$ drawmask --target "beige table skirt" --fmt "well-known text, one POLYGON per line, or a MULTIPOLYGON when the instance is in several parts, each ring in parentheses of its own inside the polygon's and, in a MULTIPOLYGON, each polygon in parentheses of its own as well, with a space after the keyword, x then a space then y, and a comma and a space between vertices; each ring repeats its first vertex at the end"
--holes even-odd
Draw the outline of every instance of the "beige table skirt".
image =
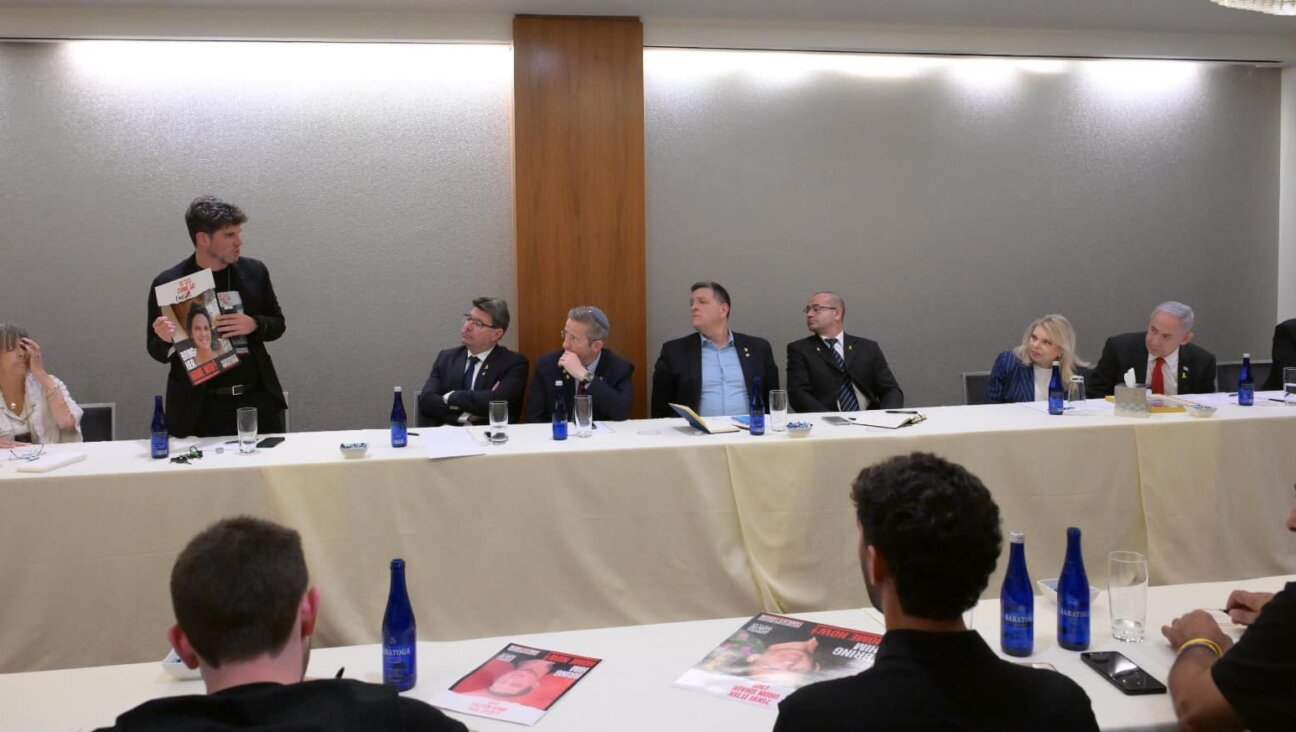
MULTIPOLYGON (((1117 548, 1147 551, 1154 585, 1296 573, 1296 549, 1282 527, 1296 477, 1296 411, 1252 419, 1042 422, 1026 410, 1011 406, 947 408, 950 428, 880 433, 859 428, 806 440, 738 435, 679 439, 659 421, 621 424, 614 439, 547 447, 541 426, 514 428, 515 452, 433 462, 414 455, 353 461, 336 460, 337 433, 293 434, 283 450, 257 462, 211 461, 201 469, 156 469, 139 461, 88 460, 78 471, 30 477, 0 473, 0 672, 129 663, 161 658, 167 650, 164 632, 172 621, 167 585, 171 564, 190 537, 213 520, 236 513, 268 517, 301 531, 311 574, 324 599, 317 646, 377 643, 392 557, 404 557, 421 640, 442 640, 780 612, 822 610, 865 605, 849 486, 861 467, 891 455, 924 449, 965 464, 990 487, 1002 510, 1004 531, 1025 530, 1032 577, 1055 577, 1061 565, 1065 526, 1081 526, 1091 582, 1104 583, 1106 552, 1117 548), (312 458, 314 444, 334 446, 326 459, 312 458)), ((90 451, 145 451, 138 442, 84 446, 90 451)), ((986 592, 998 592, 998 572, 986 592)))

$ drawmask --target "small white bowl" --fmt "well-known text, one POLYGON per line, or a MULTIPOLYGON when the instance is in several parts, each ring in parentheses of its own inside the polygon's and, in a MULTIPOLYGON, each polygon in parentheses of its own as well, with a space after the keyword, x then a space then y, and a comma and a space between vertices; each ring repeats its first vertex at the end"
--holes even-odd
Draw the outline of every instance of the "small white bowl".
POLYGON ((1218 408, 1210 406, 1197 404, 1193 404, 1186 407, 1188 414, 1194 417, 1203 418, 1207 418, 1213 416, 1216 412, 1218 408))
POLYGON ((354 442, 352 443, 341 443, 340 449, 344 457, 350 459, 363 458, 367 453, 368 446, 367 442, 354 442))
MULTIPOLYGON (((1043 593, 1055 606, 1057 601, 1057 590, 1058 578, 1038 579, 1037 584, 1043 593)), ((1096 600, 1101 590, 1089 584, 1089 597, 1091 605, 1096 600)))
POLYGON ((809 435, 813 427, 813 423, 800 421, 791 421, 786 424, 786 429, 790 438, 804 438, 809 435))

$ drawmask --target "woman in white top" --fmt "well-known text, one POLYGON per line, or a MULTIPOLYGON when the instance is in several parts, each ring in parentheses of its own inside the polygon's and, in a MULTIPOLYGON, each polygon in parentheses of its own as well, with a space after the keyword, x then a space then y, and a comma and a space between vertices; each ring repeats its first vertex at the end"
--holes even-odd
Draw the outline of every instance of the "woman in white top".
POLYGON ((1026 327, 1021 345, 1011 350, 1000 353, 993 367, 987 386, 985 399, 986 403, 1028 402, 1046 399, 1053 361, 1059 361, 1064 388, 1073 375, 1088 376, 1088 364, 1076 355, 1076 333, 1070 322, 1063 315, 1049 314, 1034 321, 1026 327))
POLYGON ((45 370, 40 346, 21 327, 0 323, 0 448, 20 447, 33 443, 78 442, 82 440, 80 425, 82 410, 71 397, 64 383, 45 370))

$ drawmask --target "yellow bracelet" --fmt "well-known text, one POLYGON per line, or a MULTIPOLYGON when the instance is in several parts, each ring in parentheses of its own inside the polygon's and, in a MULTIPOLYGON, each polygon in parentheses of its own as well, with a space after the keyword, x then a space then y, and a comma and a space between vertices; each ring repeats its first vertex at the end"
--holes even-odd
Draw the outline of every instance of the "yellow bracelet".
POLYGON ((1202 637, 1191 639, 1183 643, 1178 650, 1179 654, 1192 647, 1199 646, 1208 648, 1215 654, 1217 658, 1224 655, 1223 651, 1219 644, 1212 640, 1202 637))

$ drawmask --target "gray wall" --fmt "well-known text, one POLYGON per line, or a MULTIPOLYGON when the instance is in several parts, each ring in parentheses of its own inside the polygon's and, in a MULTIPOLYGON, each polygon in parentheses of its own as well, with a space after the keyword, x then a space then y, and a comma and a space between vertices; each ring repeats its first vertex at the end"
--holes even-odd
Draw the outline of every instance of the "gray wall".
POLYGON ((1198 343, 1230 361, 1246 350, 1268 357, 1276 303, 1280 70, 1183 62, 1126 66, 1104 61, 1026 62, 968 59, 855 60, 837 55, 653 50, 645 56, 649 328, 649 354, 656 354, 662 341, 688 332, 686 287, 696 279, 717 279, 734 297, 733 329, 769 338, 782 368, 785 343, 806 335, 801 308, 815 289, 836 289, 847 299, 847 331, 879 340, 912 405, 961 403, 960 371, 988 369, 997 353, 1016 344, 1031 318, 1060 311, 1077 325, 1081 355, 1096 361, 1105 336, 1145 327, 1147 311, 1163 299, 1181 299, 1198 309, 1198 343))
POLYGON ((462 314, 475 294, 514 295, 510 134, 512 63, 509 47, 384 45, 115 43, 0 43, 0 320, 24 324, 43 345, 49 370, 67 381, 79 402, 117 401, 119 437, 146 435, 153 394, 163 392, 167 370, 145 354, 146 296, 153 276, 192 253, 182 216, 189 199, 208 191, 240 204, 252 218, 244 230, 244 254, 266 261, 286 315, 287 334, 269 347, 291 401, 294 430, 384 426, 394 384, 418 390, 438 349, 456 344, 462 314))
MULTIPOLYGON (((959 371, 987 369, 996 352, 1015 344, 1029 319, 1050 310, 1066 313, 1080 328, 1082 354, 1096 359, 1103 336, 1142 327, 1146 311, 1161 298, 1180 298, 1199 308, 1199 342, 1229 360, 1246 350, 1267 355, 1277 296, 1279 71, 1238 66, 1175 64, 1154 71, 1074 61, 1021 66, 970 59, 926 59, 919 68, 856 56, 647 50, 645 60, 650 358, 664 340, 687 332, 687 284, 705 276, 727 283, 735 298, 734 328, 770 338, 782 359, 783 344, 804 334, 800 310, 812 289, 833 287, 847 296, 847 329, 880 340, 913 405, 960 401, 959 371)), ((209 191, 239 203, 250 213, 245 252, 268 263, 286 312, 289 332, 270 348, 292 398, 296 430, 384 425, 391 384, 417 390, 437 349, 454 344, 464 303, 477 293, 513 294, 510 115, 512 60, 507 47, 194 44, 139 45, 4 42, 0 54, 0 319, 27 325, 45 346, 48 364, 81 401, 117 401, 122 435, 143 436, 152 394, 162 390, 166 371, 143 351, 146 289, 153 276, 191 252, 180 214, 193 195, 209 191)))

